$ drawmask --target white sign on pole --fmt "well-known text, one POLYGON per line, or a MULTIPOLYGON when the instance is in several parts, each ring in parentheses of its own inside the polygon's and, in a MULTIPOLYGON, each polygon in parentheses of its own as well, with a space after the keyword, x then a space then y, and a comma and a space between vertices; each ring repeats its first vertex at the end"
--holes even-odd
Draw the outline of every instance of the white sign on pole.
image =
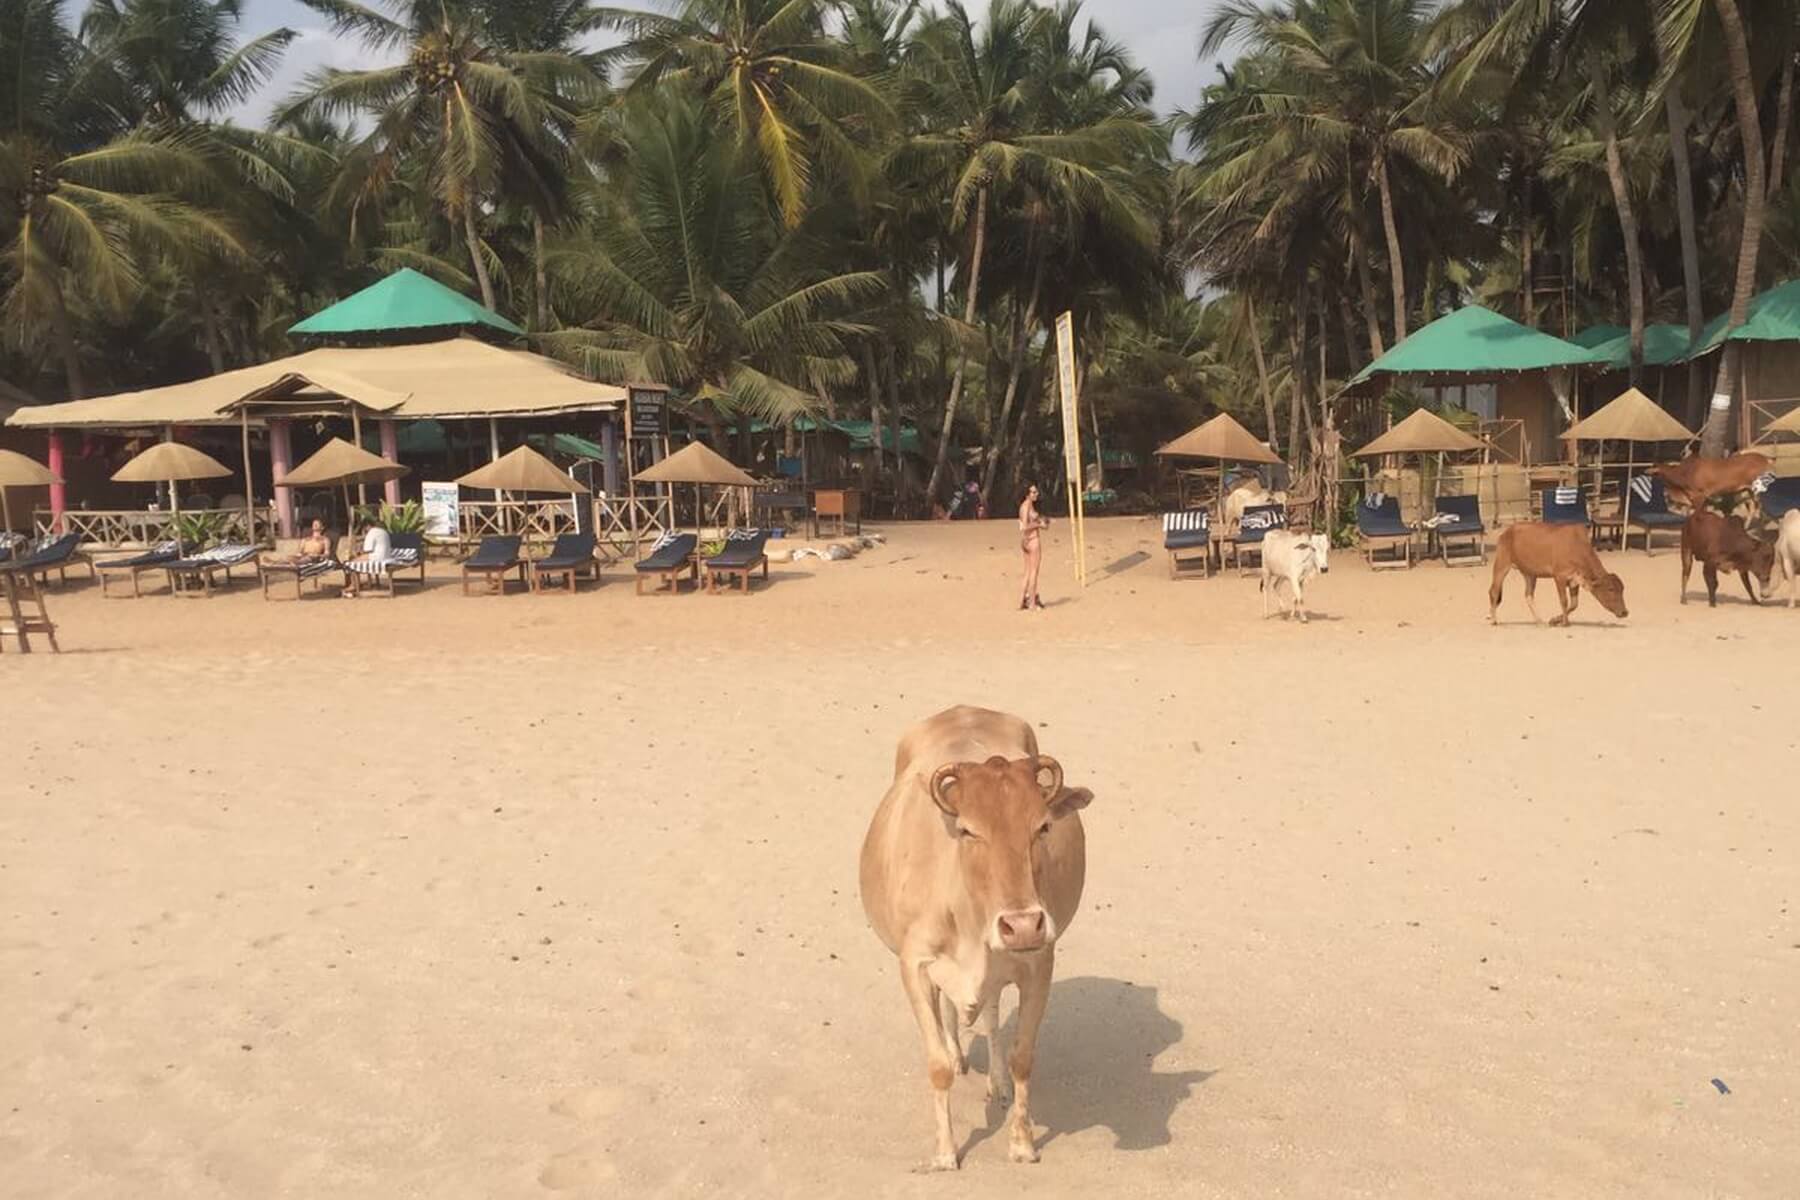
POLYGON ((1081 474, 1079 451, 1079 427, 1077 415, 1076 374, 1072 313, 1065 311, 1056 318, 1057 356, 1062 412, 1065 460, 1068 479, 1080 486, 1081 474))
POLYGON ((437 537, 456 537, 458 529, 459 486, 453 482, 423 482, 421 486, 421 496, 426 535, 437 537))

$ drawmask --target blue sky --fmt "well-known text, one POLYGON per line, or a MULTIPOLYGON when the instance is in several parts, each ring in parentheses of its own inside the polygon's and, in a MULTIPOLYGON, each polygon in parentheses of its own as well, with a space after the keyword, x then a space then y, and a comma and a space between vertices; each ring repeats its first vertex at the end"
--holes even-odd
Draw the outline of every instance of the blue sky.
MULTIPOLYGON (((1112 37, 1125 43, 1157 81, 1157 108, 1165 112, 1178 107, 1191 107, 1202 84, 1213 77, 1211 64, 1204 66, 1195 58, 1201 27, 1217 0, 1088 0, 1084 11, 1112 37)), ((300 34, 289 50, 279 75, 240 116, 259 121, 278 97, 286 96, 309 71, 319 66, 362 67, 380 61, 353 39, 334 38, 323 18, 295 0, 248 0, 242 29, 249 36, 283 25, 300 34)), ((985 8, 985 0, 969 0, 971 10, 985 8)), ((632 7, 632 0, 613 0, 622 7, 632 7)))

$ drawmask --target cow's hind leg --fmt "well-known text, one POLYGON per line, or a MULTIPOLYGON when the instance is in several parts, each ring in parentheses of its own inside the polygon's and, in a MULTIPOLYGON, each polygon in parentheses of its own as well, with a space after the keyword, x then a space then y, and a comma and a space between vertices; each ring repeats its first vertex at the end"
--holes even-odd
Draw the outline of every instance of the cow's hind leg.
POLYGON ((1512 567, 1511 554, 1511 545, 1509 539, 1503 537, 1497 541, 1489 593, 1490 607, 1489 624, 1497 624, 1497 609, 1502 599, 1504 579, 1512 567))
POLYGON ((930 1165, 933 1170, 955 1170, 959 1166, 950 1117, 950 1090, 956 1074, 944 1039, 936 989, 927 978, 924 960, 901 956, 902 981, 922 1037, 927 1058, 928 1076, 933 1095, 935 1126, 935 1150, 930 1165))
POLYGON ((1542 625, 1544 622, 1535 606, 1535 590, 1537 578, 1527 574, 1524 577, 1524 598, 1527 608, 1536 624, 1542 625))
POLYGON ((1292 613, 1302 623, 1308 623, 1308 618, 1303 603, 1303 586, 1301 578, 1297 576, 1290 581, 1293 594, 1292 613))
POLYGON ((976 1035, 986 1038, 987 1062, 986 1098, 989 1103, 1003 1102, 1010 1093, 1003 1080, 1006 1058, 999 1019, 999 996, 997 991, 994 996, 978 1015, 973 1028, 976 1035))
POLYGON ((1719 579, 1718 573, 1714 565, 1710 563, 1704 563, 1702 569, 1703 579, 1707 590, 1709 606, 1716 607, 1716 597, 1719 579))

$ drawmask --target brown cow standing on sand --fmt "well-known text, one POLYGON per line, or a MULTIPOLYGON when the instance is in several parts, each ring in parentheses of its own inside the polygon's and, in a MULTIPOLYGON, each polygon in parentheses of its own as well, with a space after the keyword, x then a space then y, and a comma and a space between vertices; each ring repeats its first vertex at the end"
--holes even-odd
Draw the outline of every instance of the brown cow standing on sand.
POLYGON ((1510 570, 1517 569, 1525 579, 1525 600, 1535 622, 1543 623, 1534 605, 1535 582, 1548 576, 1556 582, 1562 613, 1548 623, 1567 626, 1579 599, 1580 586, 1586 584, 1603 606, 1622 619, 1628 616, 1621 579, 1605 570, 1583 526, 1531 522, 1512 525, 1501 532, 1497 540, 1490 593, 1490 623, 1497 623, 1497 608, 1502 598, 1504 578, 1510 570))
POLYGON ((1715 606, 1720 569, 1737 572, 1753 604, 1762 602, 1750 583, 1754 571, 1763 593, 1770 592, 1775 561, 1775 546, 1752 537, 1739 522, 1706 510, 1699 510, 1691 514, 1681 531, 1681 603, 1686 604, 1688 583, 1694 561, 1700 560, 1710 606, 1715 606))
POLYGON ((864 908, 878 936, 898 957, 902 982, 924 1042, 937 1123, 933 1169, 955 1170, 959 1163, 950 1120, 949 1087, 966 1068, 958 1025, 969 1025, 988 1040, 988 1099, 1005 1095, 995 1077, 1000 1062, 998 997, 1008 983, 1018 989, 1017 1039, 1008 1062, 1015 1097, 1008 1120, 1011 1159, 1016 1162, 1037 1162, 1028 1095, 1038 1032, 1050 995, 1056 941, 1075 915, 1084 885, 1085 843, 1079 811, 1092 800, 1091 791, 1064 786, 1061 766, 1039 753, 1033 729, 1019 717, 960 705, 909 728, 900 741, 893 782, 874 815, 861 852, 860 883, 864 908))
POLYGON ((1759 453, 1742 452, 1723 458, 1688 455, 1677 463, 1650 467, 1644 473, 1662 478, 1668 496, 1695 510, 1702 509, 1711 497, 1729 495, 1748 489, 1754 481, 1772 469, 1774 460, 1759 453))

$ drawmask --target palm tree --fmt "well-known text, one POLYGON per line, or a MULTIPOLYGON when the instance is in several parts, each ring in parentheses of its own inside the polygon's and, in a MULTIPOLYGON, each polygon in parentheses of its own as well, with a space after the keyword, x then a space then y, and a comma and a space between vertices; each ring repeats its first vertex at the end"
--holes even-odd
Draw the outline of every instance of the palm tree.
POLYGON ((734 132, 741 145, 754 147, 786 224, 797 225, 804 214, 816 159, 822 160, 842 178, 860 186, 858 135, 886 125, 892 114, 886 99, 876 87, 847 69, 844 48, 824 35, 822 0, 684 0, 674 15, 619 11, 609 16, 629 37, 617 55, 639 62, 629 90, 639 96, 658 91, 664 84, 692 87, 734 132))
POLYGON ((356 71, 331 69, 315 72, 277 117, 285 123, 315 114, 369 121, 369 131, 346 157, 337 192, 355 217, 363 208, 376 204, 406 170, 417 171, 453 226, 460 225, 484 305, 496 307, 490 257, 477 229, 480 209, 523 169, 528 180, 539 162, 556 156, 549 145, 572 118, 567 101, 594 83, 594 63, 590 57, 565 51, 507 49, 493 33, 488 5, 451 4, 446 0, 392 0, 393 18, 349 0, 302 0, 331 19, 336 32, 357 34, 371 49, 407 49, 405 63, 356 71))
POLYGON ((80 33, 90 52, 84 86, 105 92, 135 124, 187 124, 245 102, 268 80, 296 33, 281 27, 241 43, 234 39, 243 6, 241 0, 91 0, 80 24, 80 33))
POLYGON ((551 253, 552 277, 566 311, 583 325, 550 336, 546 341, 605 380, 658 379, 692 396, 693 412, 719 432, 724 417, 745 416, 785 422, 816 407, 819 391, 855 377, 847 342, 866 331, 846 317, 883 294, 886 280, 879 271, 837 271, 809 225, 790 230, 754 198, 758 164, 731 137, 714 133, 699 101, 672 96, 630 108, 621 128, 626 158, 607 203, 586 228, 560 241, 551 253))

